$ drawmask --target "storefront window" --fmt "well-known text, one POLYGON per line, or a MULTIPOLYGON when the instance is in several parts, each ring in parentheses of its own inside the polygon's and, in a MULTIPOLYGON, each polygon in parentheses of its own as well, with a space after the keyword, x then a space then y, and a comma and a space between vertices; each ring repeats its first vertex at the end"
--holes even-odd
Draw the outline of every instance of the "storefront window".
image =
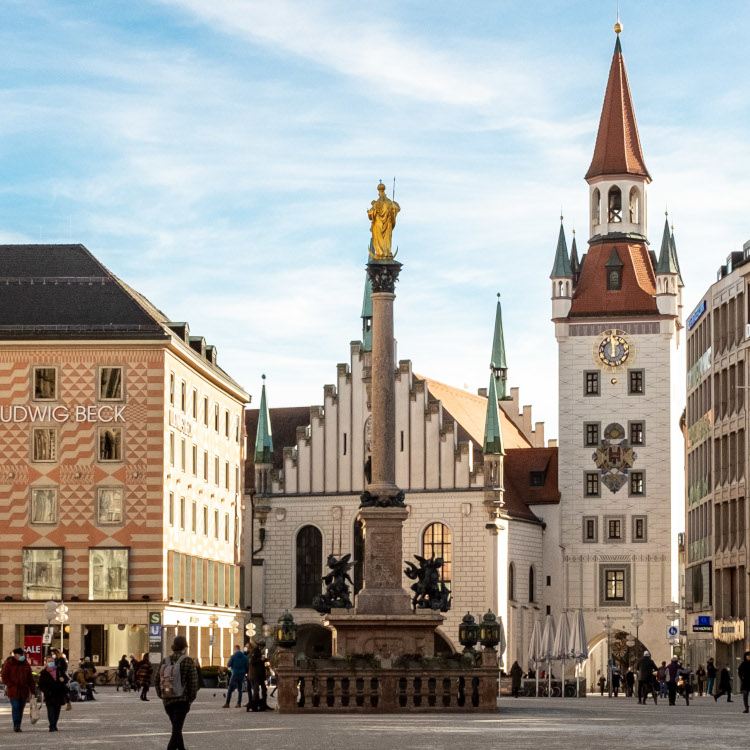
POLYGON ((89 566, 89 599, 94 600, 126 600, 128 596, 128 572, 129 552, 127 548, 98 548, 89 550, 90 557, 89 566))
POLYGON ((62 599, 62 568, 63 552, 62 548, 25 548, 23 552, 23 598, 29 600, 39 600, 62 599))

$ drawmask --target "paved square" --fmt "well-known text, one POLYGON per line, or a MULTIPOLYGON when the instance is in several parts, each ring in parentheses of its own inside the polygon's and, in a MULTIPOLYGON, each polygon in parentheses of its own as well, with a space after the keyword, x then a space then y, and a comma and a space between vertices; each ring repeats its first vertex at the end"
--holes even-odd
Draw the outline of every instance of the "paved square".
MULTIPOLYGON (((742 714, 741 698, 736 696, 733 703, 703 698, 669 707, 666 702, 639 707, 634 699, 589 697, 583 700, 565 699, 521 699, 501 698, 497 715, 439 715, 357 716, 338 715, 282 716, 277 713, 248 713, 244 710, 222 709, 223 692, 202 689, 186 723, 185 739, 188 750, 236 750, 259 746, 266 750, 347 750, 363 748, 367 750, 486 750, 490 748, 549 748, 557 750, 599 750, 610 747, 680 750, 734 750, 750 746, 750 715, 742 714)), ((0 704, 0 745, 1 749, 58 747, 89 748, 100 746, 116 749, 165 750, 170 726, 161 704, 155 697, 148 703, 141 702, 134 693, 120 694, 109 688, 100 688, 98 702, 74 704, 72 712, 62 712, 58 734, 49 734, 44 707, 38 724, 32 727, 25 716, 23 735, 12 734, 9 704, 0 704)))

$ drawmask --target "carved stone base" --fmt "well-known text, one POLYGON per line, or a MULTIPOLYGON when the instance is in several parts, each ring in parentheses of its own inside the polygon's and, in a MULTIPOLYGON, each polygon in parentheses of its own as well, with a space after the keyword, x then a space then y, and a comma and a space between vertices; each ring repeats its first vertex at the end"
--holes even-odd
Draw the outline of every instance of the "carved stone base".
POLYGON ((325 624, 333 628, 333 653, 342 656, 354 654, 372 654, 381 658, 396 658, 405 654, 419 654, 426 656, 434 656, 434 632, 446 619, 441 615, 431 613, 427 614, 411 614, 403 616, 391 615, 343 615, 332 614, 325 619, 325 624))

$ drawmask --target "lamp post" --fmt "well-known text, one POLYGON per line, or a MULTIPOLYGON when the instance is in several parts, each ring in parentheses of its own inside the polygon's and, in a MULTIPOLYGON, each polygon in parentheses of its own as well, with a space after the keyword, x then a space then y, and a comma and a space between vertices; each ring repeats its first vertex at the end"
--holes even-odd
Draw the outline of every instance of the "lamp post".
POLYGON ((215 635, 214 632, 216 624, 219 618, 216 614, 212 614, 209 616, 210 628, 209 644, 210 652, 210 663, 213 667, 213 656, 215 635))
POLYGON ((636 660, 640 659, 639 650, 639 629, 643 622, 643 612, 636 604, 631 612, 631 622, 636 631, 636 660))
POLYGON ((61 655, 64 656, 64 634, 65 624, 69 619, 69 615, 66 613, 70 610, 62 601, 56 608, 55 612, 56 614, 55 620, 60 624, 60 629, 61 655))
POLYGON ((608 613, 606 617, 600 618, 603 622, 603 627, 607 637, 607 670, 608 692, 608 697, 612 698, 612 682, 611 678, 612 676, 611 653, 611 635, 615 628, 614 622, 608 613))

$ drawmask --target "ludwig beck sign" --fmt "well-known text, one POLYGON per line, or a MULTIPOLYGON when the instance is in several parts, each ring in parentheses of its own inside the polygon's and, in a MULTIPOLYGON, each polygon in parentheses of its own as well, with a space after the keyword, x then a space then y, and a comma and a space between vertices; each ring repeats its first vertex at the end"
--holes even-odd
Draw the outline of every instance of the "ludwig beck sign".
POLYGON ((55 422, 62 423, 70 421, 77 422, 125 422, 125 405, 97 404, 68 406, 64 405, 48 405, 44 406, 28 405, 0 406, 0 423, 44 423, 55 422))

